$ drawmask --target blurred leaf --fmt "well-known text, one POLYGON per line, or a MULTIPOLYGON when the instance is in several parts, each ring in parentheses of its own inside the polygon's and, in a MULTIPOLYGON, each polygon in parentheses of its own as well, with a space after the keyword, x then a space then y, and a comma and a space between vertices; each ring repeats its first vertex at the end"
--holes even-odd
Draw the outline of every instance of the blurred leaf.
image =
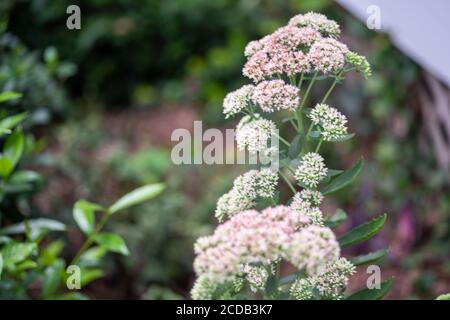
POLYGON ((42 294, 44 298, 50 297, 58 288, 61 283, 62 277, 64 270, 64 260, 56 260, 55 263, 45 269, 44 273, 43 280, 42 294))
POLYGON ((128 249, 123 239, 119 235, 111 233, 102 233, 98 234, 94 237, 94 241, 104 248, 110 251, 122 254, 124 255, 128 255, 129 253, 128 249))
POLYGON ((20 170, 15 172, 10 176, 9 182, 18 184, 25 183, 30 183, 38 181, 42 179, 42 177, 36 172, 29 170, 20 170))
POLYGON ((343 188, 349 184, 358 176, 361 171, 363 164, 363 159, 361 158, 352 168, 339 175, 335 178, 323 189, 322 193, 325 195, 339 190, 343 188))
POLYGON ((85 234, 90 235, 94 231, 95 221, 95 211, 103 210, 101 206, 84 200, 80 200, 76 202, 73 211, 73 217, 77 224, 80 228, 85 234))
POLYGON ((16 272, 20 272, 29 269, 33 269, 37 267, 38 265, 37 263, 31 260, 26 260, 16 265, 15 270, 16 272))
POLYGON ((88 298, 84 295, 78 292, 71 292, 69 293, 65 293, 52 298, 52 299, 59 300, 88 300, 88 298))
POLYGON ((3 268, 3 257, 1 253, 0 254, 0 281, 1 279, 3 268))
POLYGON ((79 264, 85 266, 95 266, 100 264, 101 260, 106 253, 108 251, 104 248, 99 246, 97 247, 93 247, 87 250, 81 255, 79 260, 79 264))
POLYGON ((17 164, 21 156, 24 149, 24 141, 22 132, 20 130, 16 130, 6 139, 3 151, 5 156, 10 160, 13 167, 17 164))
POLYGON ((343 220, 344 222, 347 217, 347 214, 342 209, 338 208, 333 216, 332 216, 325 221, 325 225, 330 228, 335 228, 342 224, 343 220))
POLYGON ((52 265, 59 256, 65 244, 62 240, 58 240, 51 242, 49 245, 42 249, 39 259, 42 264, 47 266, 52 265))
POLYGON ((387 213, 377 217, 369 221, 356 227, 345 234, 339 238, 339 244, 343 247, 360 243, 368 239, 378 232, 383 226, 387 218, 387 213))
POLYGON ((4 92, 0 93, 0 103, 3 102, 20 98, 21 96, 22 98, 22 94, 15 92, 9 91, 4 92))
POLYGON ((267 279, 265 286, 265 290, 267 297, 273 298, 278 292, 278 281, 276 276, 271 274, 269 274, 269 276, 267 279))
POLYGON ((83 287, 88 284, 97 279, 102 277, 104 275, 104 271, 101 269, 92 269, 82 268, 81 271, 81 286, 83 287))
POLYGON ((393 282, 393 281, 392 277, 380 284, 380 289, 371 289, 365 288, 353 294, 346 298, 346 300, 379 300, 383 298, 389 291, 391 287, 393 282))
POLYGON ((301 137, 303 137, 299 134, 297 134, 292 141, 288 152, 289 158, 294 159, 298 156, 301 150, 301 137))
POLYGON ((370 263, 375 261, 383 257, 389 252, 388 248, 384 248, 368 254, 358 256, 350 259, 350 262, 355 265, 361 265, 370 263))
MULTIPOLYGON (((38 218, 36 219, 28 220, 28 226, 30 230, 30 237, 35 238, 47 231, 66 231, 66 225, 56 220, 44 218, 38 218)), ((10 234, 24 234, 26 231, 26 225, 24 221, 20 223, 16 224, 0 229, 0 233, 5 235, 10 234)))
POLYGON ((3 263, 5 267, 13 266, 13 265, 23 261, 29 257, 32 253, 37 251, 37 245, 34 243, 27 243, 9 242, 2 248, 1 253, 3 257, 3 263))
POLYGON ((155 197, 163 191, 166 185, 159 183, 155 184, 151 184, 136 189, 129 193, 125 195, 117 201, 109 208, 109 212, 112 214, 116 212, 138 204, 142 203, 155 197))
POLYGON ((8 177, 11 172, 13 168, 13 163, 8 158, 3 155, 0 155, 0 175, 5 179, 8 177))
POLYGON ((25 112, 26 113, 22 113, 11 116, 1 120, 0 123, 0 134, 9 133, 10 133, 12 128, 14 127, 22 121, 27 117, 27 113, 25 112))
POLYGON ((353 133, 349 134, 347 134, 341 137, 341 138, 330 140, 333 142, 342 142, 347 141, 353 138, 356 135, 353 133))

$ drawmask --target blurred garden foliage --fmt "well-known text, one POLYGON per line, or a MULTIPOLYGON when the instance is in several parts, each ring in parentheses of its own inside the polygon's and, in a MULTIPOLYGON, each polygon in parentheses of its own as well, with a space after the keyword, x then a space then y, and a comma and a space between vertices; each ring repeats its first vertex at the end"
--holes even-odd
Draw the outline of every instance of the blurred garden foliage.
MULTIPOLYGON (((373 76, 365 83, 348 78, 330 103, 341 107, 349 117, 350 127, 359 137, 355 144, 349 143, 334 151, 347 163, 333 163, 334 167, 346 167, 354 154, 365 154, 366 166, 360 187, 336 195, 339 202, 344 204, 354 226, 367 219, 366 212, 389 211, 390 217, 385 232, 369 243, 370 248, 359 248, 361 252, 378 249, 390 243, 390 258, 382 270, 397 277, 391 297, 430 298, 447 290, 450 282, 450 265, 448 259, 448 240, 450 236, 450 207, 448 174, 438 168, 430 146, 424 140, 419 107, 413 94, 415 86, 421 81, 420 68, 394 47, 385 35, 374 33, 331 1, 197 0, 144 1, 122 0, 76 0, 82 11, 82 30, 70 31, 65 26, 67 5, 74 3, 68 0, 2 0, 0 6, 0 92, 11 90, 23 93, 22 99, 6 102, 2 117, 28 111, 28 116, 22 125, 26 143, 20 168, 37 170, 43 177, 33 182, 32 190, 20 190, 8 196, 0 203, 2 227, 29 217, 51 217, 71 224, 72 205, 79 198, 95 199, 102 203, 110 203, 123 193, 139 185, 164 181, 168 184, 164 196, 128 211, 110 223, 111 230, 123 236, 132 252, 140 253, 124 258, 110 256, 105 269, 106 277, 89 285, 85 290, 90 297, 125 298, 177 298, 186 295, 193 281, 192 264, 192 242, 200 235, 210 233, 214 223, 212 215, 217 197, 230 187, 236 168, 228 167, 172 166, 170 159, 170 136, 160 134, 155 126, 135 125, 129 118, 133 113, 138 117, 160 112, 160 122, 169 126, 177 117, 185 120, 179 126, 191 126, 186 122, 201 117, 208 125, 225 126, 221 111, 224 94, 242 85, 241 67, 244 62, 243 49, 248 41, 258 38, 284 24, 290 16, 311 10, 325 13, 343 26, 345 41, 366 55, 373 66, 373 76), (177 114, 182 110, 190 110, 192 117, 177 114), (117 114, 116 122, 111 122, 110 113, 117 114), (128 122, 130 127, 119 127, 119 123, 128 122)), ((71 244, 80 244, 81 234, 76 231, 67 233, 71 244)), ((75 252, 72 245, 66 254, 75 252)))

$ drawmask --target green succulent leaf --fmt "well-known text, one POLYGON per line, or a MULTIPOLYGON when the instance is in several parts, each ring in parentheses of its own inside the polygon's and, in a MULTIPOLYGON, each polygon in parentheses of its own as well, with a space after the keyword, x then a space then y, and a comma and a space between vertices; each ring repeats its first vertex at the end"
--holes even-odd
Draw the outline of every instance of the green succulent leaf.
POLYGON ((333 179, 331 181, 322 191, 324 195, 332 193, 337 191, 345 187, 351 183, 360 173, 362 169, 363 164, 363 160, 362 158, 357 161, 353 167, 348 170, 345 171, 341 174, 337 176, 333 179))
POLYGON ((340 209, 337 209, 334 215, 329 218, 325 221, 325 225, 330 228, 335 228, 342 224, 345 220, 347 217, 347 215, 344 210, 340 209))
POLYGON ((125 195, 114 203, 109 209, 110 214, 112 214, 135 205, 142 203, 155 197, 161 193, 165 189, 165 185, 160 183, 155 183, 157 184, 152 184, 141 187, 136 189, 125 195))
POLYGON ((356 227, 345 234, 339 238, 339 244, 343 247, 360 243, 368 239, 378 232, 382 228, 385 223, 387 218, 387 213, 377 217, 367 222, 356 227))
POLYGON ((99 244, 102 247, 110 251, 118 253, 125 255, 129 255, 129 251, 122 237, 116 234, 110 233, 99 233, 101 234, 97 234, 94 238, 95 242, 99 244))
POLYGON ((379 300, 383 298, 389 291, 392 286, 393 280, 394 279, 390 278, 380 284, 380 289, 375 289, 377 288, 371 289, 365 288, 353 294, 346 298, 346 300, 379 300))
POLYGON ((384 248, 368 254, 357 256, 355 257, 350 259, 350 262, 354 265, 361 265, 370 263, 378 260, 386 256, 389 251, 389 249, 388 248, 384 248))

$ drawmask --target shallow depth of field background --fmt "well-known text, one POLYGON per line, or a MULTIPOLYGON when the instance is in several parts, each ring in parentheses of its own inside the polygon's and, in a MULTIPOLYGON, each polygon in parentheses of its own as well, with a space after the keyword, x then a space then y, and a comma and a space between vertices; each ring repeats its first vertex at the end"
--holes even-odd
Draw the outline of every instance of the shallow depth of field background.
MULTIPOLYGON (((424 80, 421 68, 394 47, 387 36, 374 33, 336 4, 325 0, 292 1, 222 0, 92 0, 74 1, 82 8, 82 30, 70 31, 65 28, 67 6, 75 2, 67 0, 34 0, 24 1, 2 0, 0 4, 0 91, 13 90, 25 93, 17 108, 30 111, 28 127, 37 136, 41 152, 28 160, 26 166, 42 173, 47 180, 30 199, 29 215, 50 217, 72 224, 71 211, 74 202, 81 197, 107 204, 138 185, 161 181, 169 185, 163 195, 111 220, 110 228, 122 235, 130 246, 130 257, 109 256, 105 277, 90 284, 82 291, 92 298, 122 299, 168 299, 188 297, 193 280, 193 243, 198 236, 211 233, 217 223, 213 215, 217 198, 229 189, 235 176, 247 168, 240 166, 174 166, 170 159, 172 131, 177 128, 192 128, 194 120, 203 120, 203 127, 232 128, 236 122, 225 120, 222 114, 222 101, 226 93, 248 82, 240 73, 244 62, 243 50, 247 42, 260 37, 287 23, 291 16, 312 10, 326 14, 340 23, 343 31, 341 40, 368 57, 373 67, 373 76, 365 82, 359 74, 351 74, 332 96, 330 102, 348 115, 351 129, 358 138, 334 148, 330 145, 324 149, 335 168, 346 168, 360 155, 365 156, 366 166, 358 182, 326 200, 324 211, 331 214, 340 206, 351 216, 341 229, 347 229, 383 212, 389 213, 387 225, 379 235, 357 251, 363 253, 389 245, 390 252, 381 265, 383 278, 393 275, 396 281, 388 298, 431 298, 450 290, 450 219, 449 174, 440 168, 425 132, 416 88, 424 80)), ((22 221, 20 205, 1 209, 3 223, 22 221)), ((68 234, 67 256, 71 256, 84 237, 74 230, 68 234)), ((366 276, 364 268, 351 281, 351 288, 364 287, 366 276)))

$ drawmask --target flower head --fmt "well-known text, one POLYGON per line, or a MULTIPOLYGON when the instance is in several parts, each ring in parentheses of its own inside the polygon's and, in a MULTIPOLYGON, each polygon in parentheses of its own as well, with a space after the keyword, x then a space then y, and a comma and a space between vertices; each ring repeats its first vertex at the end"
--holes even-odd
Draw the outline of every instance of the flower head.
POLYGON ((296 299, 297 300, 312 300, 314 297, 314 284, 309 277, 305 278, 300 278, 295 281, 292 285, 290 289, 290 295, 296 299))
POLYGON ((226 118, 237 114, 246 108, 250 102, 250 98, 252 94, 254 89, 254 85, 244 85, 244 86, 232 92, 228 93, 224 99, 223 106, 223 112, 226 116, 226 118))
POLYGON ((320 32, 325 36, 330 36, 335 37, 339 36, 340 32, 340 28, 338 24, 334 21, 329 19, 324 15, 319 13, 309 12, 309 13, 297 15, 290 19, 289 24, 294 26, 301 27, 310 27, 320 32))
POLYGON ((333 232, 329 228, 319 226, 311 225, 294 234, 291 243, 287 256, 288 260, 299 269, 305 268, 309 275, 313 275, 318 274, 323 266, 338 259, 340 254, 340 248, 333 232))
POLYGON ((270 60, 267 54, 264 50, 260 50, 251 55, 251 56, 244 66, 243 71, 243 75, 248 78, 252 80, 256 83, 274 74, 274 70, 271 70, 271 65, 269 65, 270 60))
POLYGON ((274 52, 282 47, 292 50, 299 50, 303 46, 309 46, 322 37, 320 33, 315 29, 308 26, 303 27, 299 28, 295 26, 291 25, 287 25, 278 29, 268 37, 266 47, 265 49, 272 55, 274 52))
POLYGON ((322 212, 317 206, 320 204, 322 196, 319 191, 308 190, 304 190, 300 193, 296 193, 293 198, 290 206, 292 210, 296 211, 303 215, 307 216, 310 220, 311 224, 322 226, 324 225, 324 220, 322 212))
POLYGON ((201 277, 197 278, 192 289, 191 290, 191 296, 193 300, 212 300, 213 298, 213 294, 217 288, 218 287, 217 283, 212 282, 211 280, 204 276, 199 276, 201 277))
POLYGON ((301 160, 300 166, 296 169, 295 174, 295 178, 301 183, 306 186, 310 188, 314 188, 326 177, 327 173, 327 169, 324 162, 324 159, 317 153, 310 152, 304 155, 301 160))
POLYGON ((250 57, 257 52, 263 48, 263 44, 258 40, 253 40, 255 41, 250 41, 246 46, 244 50, 244 54, 246 57, 250 57))
POLYGON ((307 56, 309 62, 314 70, 325 74, 336 73, 340 71, 344 67, 345 63, 345 56, 349 50, 346 45, 332 38, 324 38, 317 41, 311 46, 307 56))
POLYGON ((341 258, 325 265, 320 272, 315 275, 305 278, 297 280, 291 287, 290 292, 293 297, 299 300, 311 299, 313 296, 314 288, 322 299, 341 299, 348 283, 348 277, 355 273, 355 266, 346 259, 345 258, 341 258))
POLYGON ((347 135, 347 127, 346 125, 347 121, 346 117, 335 108, 330 107, 325 104, 319 104, 314 107, 309 116, 313 123, 321 127, 321 135, 325 141, 335 141, 341 139, 347 135))
POLYGON ((265 151, 268 147, 268 143, 272 136, 276 134, 277 130, 275 123, 273 121, 261 118, 258 114, 254 120, 249 116, 243 117, 237 126, 236 131, 236 139, 239 150, 245 150, 246 147, 249 152, 253 153, 265 151))
POLYGON ((243 272, 245 273, 245 277, 248 282, 250 286, 250 289, 254 292, 264 289, 265 287, 266 282, 269 276, 269 272, 267 270, 264 266, 259 266, 245 265, 243 268, 243 272))
POLYGON ((281 110, 292 110, 296 109, 299 105, 300 99, 299 94, 299 90, 297 87, 287 84, 282 80, 270 80, 261 82, 256 86, 251 98, 254 104, 258 104, 263 111, 267 112, 271 112, 281 110))
POLYGON ((278 182, 278 174, 269 168, 263 168, 260 170, 251 170, 236 178, 233 184, 233 188, 227 193, 220 197, 217 203, 215 214, 216 218, 220 221, 224 221, 225 217, 230 217, 242 211, 253 208, 255 206, 257 197, 272 198, 275 194, 276 187, 278 182))
POLYGON ((369 63, 365 57, 354 52, 350 51, 348 51, 345 57, 348 64, 354 67, 357 71, 362 73, 366 79, 371 76, 372 72, 371 71, 371 67, 369 63))
MULTIPOLYGON (((251 264, 262 264, 267 265, 285 255, 297 230, 308 224, 309 220, 285 206, 272 207, 260 212, 253 210, 244 211, 232 217, 224 223, 218 226, 212 236, 199 238, 195 245, 196 258, 194 262, 194 268, 199 276, 203 275, 212 281, 218 283, 232 280, 237 275, 241 273, 242 265, 251 264)), ((296 241, 296 246, 300 245, 296 241)))

